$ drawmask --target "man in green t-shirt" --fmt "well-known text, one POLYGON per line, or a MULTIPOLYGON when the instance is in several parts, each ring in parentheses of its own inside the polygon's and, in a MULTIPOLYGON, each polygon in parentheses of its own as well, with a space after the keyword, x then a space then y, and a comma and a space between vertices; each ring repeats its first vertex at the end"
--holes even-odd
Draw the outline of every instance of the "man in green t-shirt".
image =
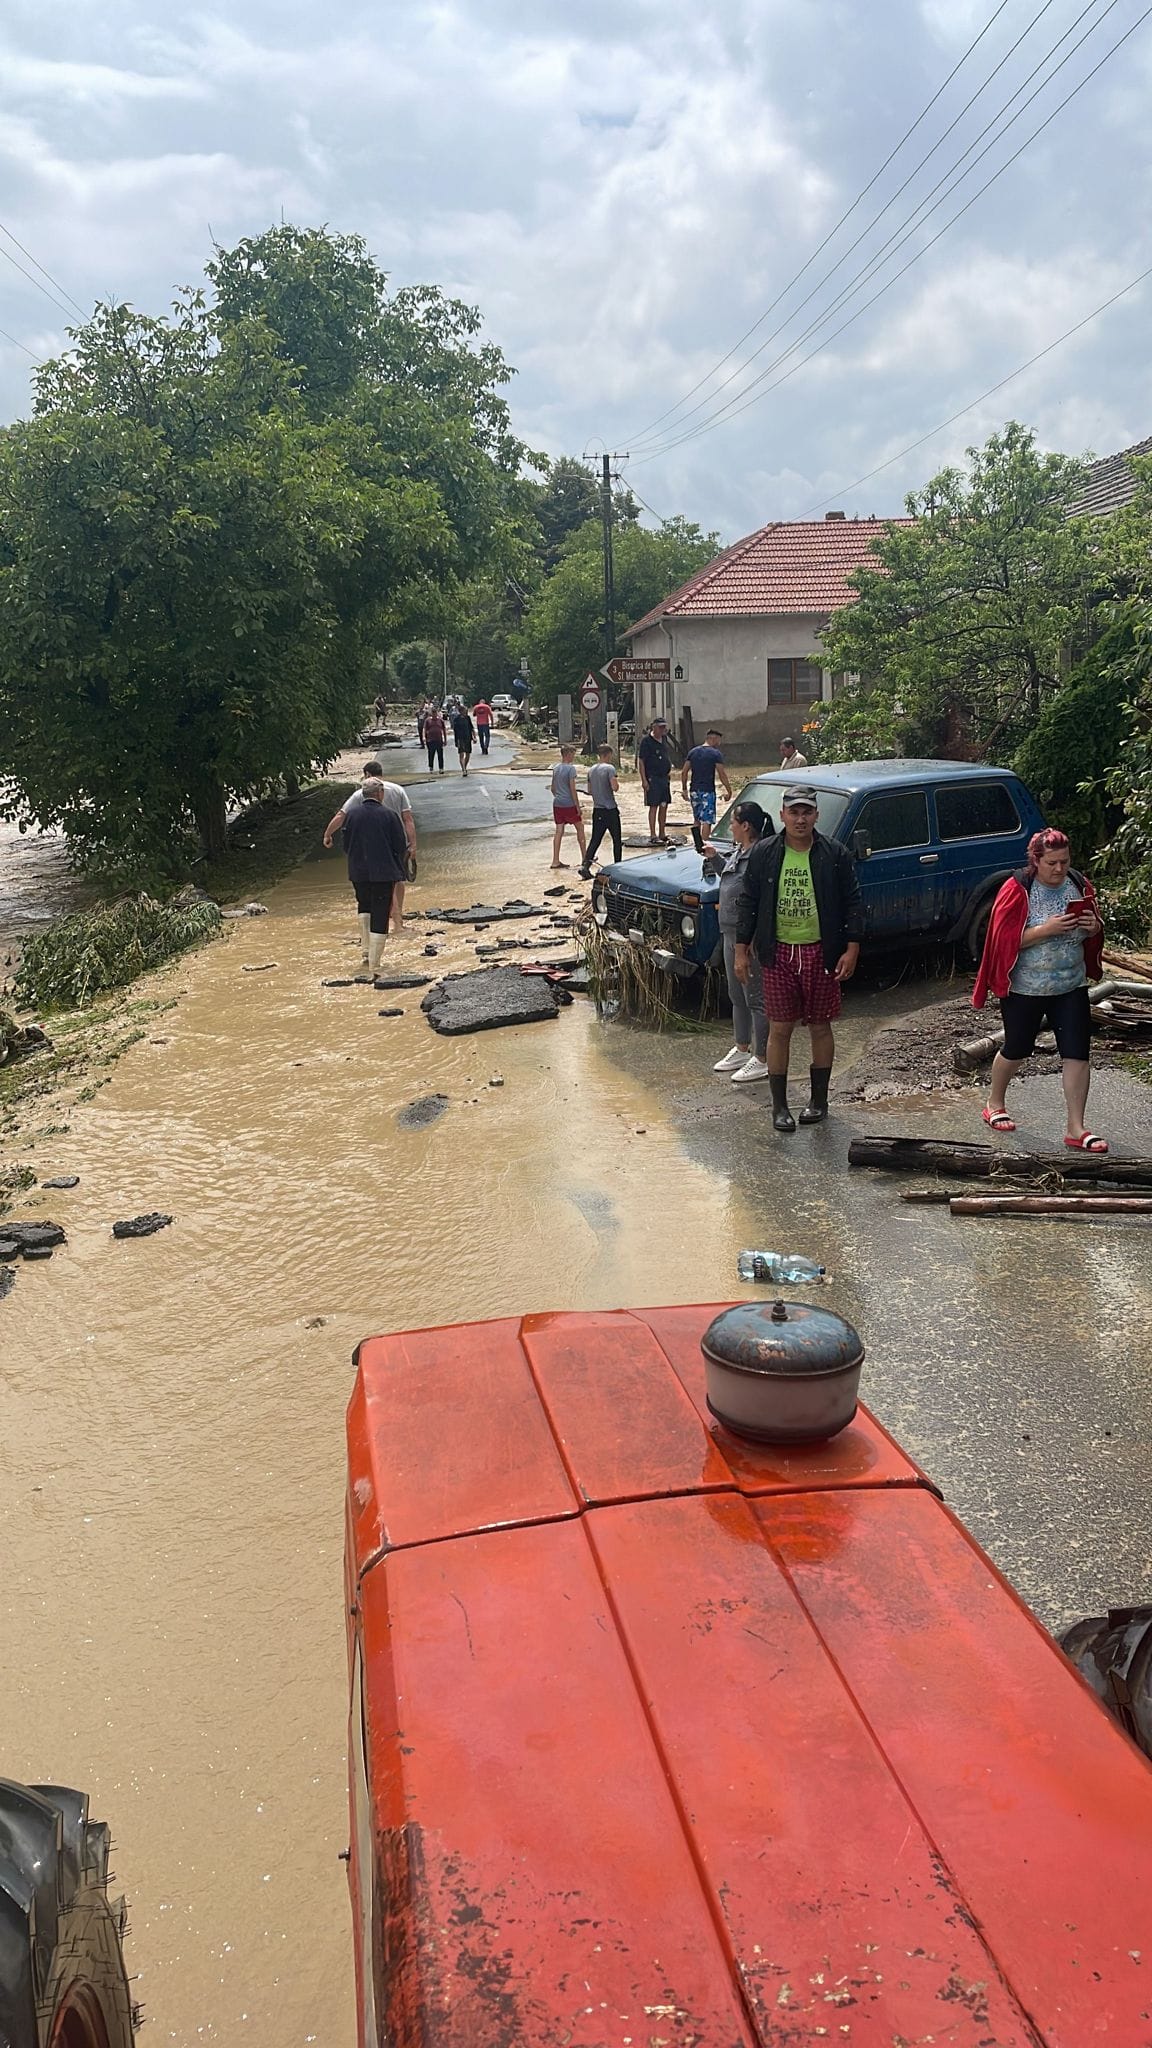
POLYGON ((788 1133, 797 1129, 786 1099, 791 1036, 797 1021, 808 1025, 811 1043, 810 1099, 799 1120, 806 1125, 823 1121, 828 1112, 828 1092, 834 1054, 833 1020, 841 1013, 841 983, 855 972, 862 932, 862 908, 854 861, 846 846, 817 832, 818 800, 816 788, 801 783, 784 789, 781 809, 782 833, 761 840, 751 851, 738 908, 734 970, 742 981, 753 971, 750 950, 753 941, 763 975, 764 1007, 770 1025, 767 1057, 775 1130, 788 1133))

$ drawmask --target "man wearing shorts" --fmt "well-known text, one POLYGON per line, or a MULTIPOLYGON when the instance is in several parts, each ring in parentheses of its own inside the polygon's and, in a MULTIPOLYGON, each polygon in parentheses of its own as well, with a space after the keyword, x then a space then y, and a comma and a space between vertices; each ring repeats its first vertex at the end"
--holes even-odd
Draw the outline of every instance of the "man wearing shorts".
POLYGON ((556 870, 568 865, 560 860, 561 845, 566 827, 570 825, 574 826, 580 851, 582 866, 587 864, 586 841, 577 780, 578 771, 575 764, 576 750, 574 746, 566 744, 561 747, 561 760, 554 768, 551 781, 551 791, 553 802, 554 832, 552 868, 556 870))
POLYGON ((689 799, 693 816, 692 835, 697 852, 703 854, 704 848, 702 827, 714 825, 716 818, 716 782, 718 777, 726 796, 730 801, 732 793, 719 745, 722 735, 718 729, 708 729, 705 744, 692 747, 682 767, 682 794, 689 799))
POLYGON ((648 815, 650 844, 666 844, 666 817, 671 798, 671 759, 667 742, 667 723, 662 717, 653 720, 649 729, 640 742, 637 754, 637 759, 648 815))
POLYGON ((847 848, 817 832, 818 805, 816 789, 799 783, 785 788, 781 806, 782 832, 759 842, 752 850, 738 907, 734 969, 741 981, 753 970, 749 950, 752 943, 762 965, 765 1012, 769 1021, 767 1060, 773 1107, 773 1128, 782 1133, 797 1129, 786 1099, 791 1036, 797 1021, 807 1025, 811 1041, 810 1100, 799 1116, 804 1125, 825 1120, 834 1054, 833 1022, 841 1009, 841 984, 855 972, 862 929, 862 908, 854 861, 847 848))

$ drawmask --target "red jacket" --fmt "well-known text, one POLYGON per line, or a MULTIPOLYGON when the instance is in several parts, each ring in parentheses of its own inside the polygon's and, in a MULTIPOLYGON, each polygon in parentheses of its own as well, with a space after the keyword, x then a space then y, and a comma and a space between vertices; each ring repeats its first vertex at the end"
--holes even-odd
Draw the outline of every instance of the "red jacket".
MULTIPOLYGON (((994 901, 978 975, 972 998, 973 1008, 984 1008, 989 993, 1000 999, 1009 992, 1010 976, 1020 952, 1020 942, 1027 923, 1029 883, 1033 879, 1026 870, 1005 880, 994 901)), ((1084 939, 1085 966, 1089 980, 1098 980, 1102 972, 1103 933, 1100 929, 1084 939)), ((1070 878, 1098 917, 1096 899, 1091 883, 1076 871, 1069 870, 1070 878)))

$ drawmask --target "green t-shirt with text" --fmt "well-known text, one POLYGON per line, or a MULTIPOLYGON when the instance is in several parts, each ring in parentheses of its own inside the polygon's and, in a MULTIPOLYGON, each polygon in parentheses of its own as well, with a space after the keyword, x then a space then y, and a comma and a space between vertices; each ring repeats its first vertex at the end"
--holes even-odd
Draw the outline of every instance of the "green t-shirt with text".
POLYGON ((811 873, 810 854, 787 847, 784 853, 780 877, 776 925, 777 940, 787 945, 811 944, 819 941, 821 934, 811 873))

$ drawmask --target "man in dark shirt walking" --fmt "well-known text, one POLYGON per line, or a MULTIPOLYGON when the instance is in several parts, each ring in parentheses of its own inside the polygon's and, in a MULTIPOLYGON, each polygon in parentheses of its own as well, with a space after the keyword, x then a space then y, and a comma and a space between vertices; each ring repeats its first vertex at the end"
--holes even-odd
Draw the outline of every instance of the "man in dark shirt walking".
POLYGON ((802 783, 785 788, 781 811, 783 831, 757 843, 749 859, 737 911, 734 973, 743 982, 754 969, 748 949, 753 941, 763 976, 764 1009, 770 1025, 767 1055, 775 1130, 794 1133, 796 1126, 786 1099, 791 1035, 797 1022, 807 1024, 811 1041, 810 1100, 799 1116, 803 1125, 825 1120, 834 1052, 833 1020, 841 1013, 841 984, 855 972, 863 926, 861 899, 853 857, 840 842, 817 833, 817 791, 802 783))
POLYGON ((472 753, 475 736, 475 731, 472 720, 467 711, 461 706, 455 710, 452 719, 453 735, 463 777, 468 775, 468 764, 472 753))
POLYGON ((716 782, 718 777, 726 796, 730 801, 732 792, 719 744, 722 735, 718 729, 712 728, 707 731, 705 744, 695 746, 689 751, 682 768, 682 795, 689 798, 693 815, 692 836, 697 852, 703 854, 704 850, 702 827, 714 825, 716 818, 716 782))
POLYGON ((362 801, 345 812, 343 831, 349 878, 355 891, 358 914, 369 916, 368 962, 370 974, 376 976, 385 947, 395 886, 406 878, 407 841, 399 814, 384 805, 384 781, 372 778, 363 784, 362 801))
POLYGON ((662 718, 656 718, 639 744, 637 759, 645 800, 648 810, 650 844, 666 844, 666 816, 671 797, 671 760, 667 739, 667 722, 662 718))

